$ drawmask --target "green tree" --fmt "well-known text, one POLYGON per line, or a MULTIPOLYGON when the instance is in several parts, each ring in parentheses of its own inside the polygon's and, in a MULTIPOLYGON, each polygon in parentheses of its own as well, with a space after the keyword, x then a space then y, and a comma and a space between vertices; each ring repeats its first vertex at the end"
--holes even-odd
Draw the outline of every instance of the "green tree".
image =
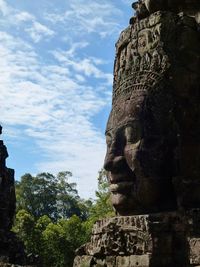
POLYGON ((81 199, 78 201, 78 205, 81 213, 79 217, 84 221, 85 221, 89 218, 90 214, 90 211, 93 204, 93 200, 91 199, 87 200, 81 199))
POLYGON ((35 255, 39 255, 41 261, 42 267, 72 267, 76 249, 89 240, 92 227, 95 221, 102 218, 114 215, 113 209, 110 200, 110 196, 106 174, 105 170, 100 170, 98 178, 98 189, 95 202, 91 200, 82 200, 78 195, 75 183, 69 183, 72 176, 71 172, 60 172, 55 176, 48 173, 43 173, 39 174, 34 177, 29 174, 23 175, 21 182, 17 182, 16 189, 18 204, 17 206, 18 210, 14 230, 25 244, 27 252, 35 255))
POLYGON ((111 217, 114 216, 114 212, 110 199, 109 185, 107 177, 107 172, 103 169, 102 168, 99 172, 98 179, 98 189, 96 192, 96 199, 95 203, 91 206, 90 211, 90 220, 92 220, 94 222, 99 219, 107 217, 111 217))
POLYGON ((73 266, 73 262, 75 255, 75 250, 83 244, 86 240, 86 229, 80 218, 74 214, 69 220, 63 219, 60 220, 56 223, 50 223, 42 233, 43 247, 41 254, 42 261, 44 267, 50 267, 48 266, 58 267, 73 266))
POLYGON ((17 209, 17 211, 24 209, 32 214, 34 214, 34 210, 37 205, 36 199, 34 197, 34 193, 36 190, 35 180, 33 176, 30 175, 32 174, 26 174, 21 177, 21 181, 19 182, 17 181, 15 186, 16 190, 17 209))
POLYGON ((48 215, 52 220, 56 221, 60 218, 70 218, 74 214, 83 218, 86 218, 87 206, 82 204, 85 202, 81 200, 76 189, 76 183, 70 183, 69 180, 72 176, 72 172, 60 172, 55 176, 49 173, 41 173, 35 176, 35 177, 29 174, 22 175, 21 181, 16 183, 17 207, 17 211, 22 209, 26 210, 36 218, 39 218, 44 215, 48 215))
MULTIPOLYGON (((47 227, 43 232, 42 234, 43 244, 43 249, 41 253, 43 266, 47 267, 48 266, 60 267, 64 266, 67 260, 67 258, 66 254, 70 247, 70 243, 68 241, 65 237, 65 234, 61 225, 53 223, 50 223, 47 227)), ((70 265, 65 265, 68 266, 70 265)))
POLYGON ((34 229, 34 234, 36 238, 35 238, 34 242, 36 243, 36 247, 35 254, 37 254, 41 260, 42 262, 43 260, 43 252, 45 249, 43 238, 43 233, 49 225, 50 223, 51 225, 52 221, 47 215, 45 215, 41 217, 35 222, 34 229))
POLYGON ((57 208, 58 218, 69 218, 74 214, 78 215, 80 217, 81 213, 78 203, 80 199, 80 198, 76 189, 76 183, 69 183, 69 179, 72 177, 72 173, 67 171, 63 172, 59 172, 56 177, 57 187, 57 208))
POLYGON ((52 174, 46 173, 41 173, 34 177, 30 174, 26 174, 21 177, 21 181, 16 184, 17 207, 17 210, 23 209, 26 210, 36 218, 38 218, 46 214, 48 214, 53 219, 56 215, 56 194, 57 192, 56 187, 55 178, 52 174))
POLYGON ((33 213, 36 218, 38 218, 44 215, 48 215, 50 218, 55 219, 57 215, 57 209, 56 205, 57 197, 56 198, 57 192, 57 185, 55 180, 55 176, 49 173, 40 173, 35 177, 36 191, 34 192, 33 193, 37 203, 37 207, 36 210, 32 211, 32 215, 33 213))
POLYGON ((76 215, 73 215, 70 219, 66 220, 59 220, 58 224, 61 225, 65 233, 66 238, 72 245, 72 250, 74 253, 75 249, 76 249, 86 242, 87 242, 87 238, 86 233, 87 230, 84 224, 80 218, 76 215))
POLYGON ((74 215, 69 219, 61 219, 57 222, 53 222, 48 216, 42 216, 37 220, 25 210, 22 210, 17 213, 15 225, 13 229, 17 234, 20 239, 25 243, 26 249, 27 254, 38 255, 41 263, 41 267, 64 267, 68 266, 69 267, 73 266, 73 262, 75 255, 75 250, 87 241, 89 235, 88 230, 86 226, 78 216, 74 215))
POLYGON ((15 226, 14 224, 13 230, 24 243, 25 247, 26 247, 26 251, 28 254, 31 253, 36 253, 37 255, 37 248, 36 250, 37 242, 35 239, 35 221, 33 215, 32 215, 25 210, 20 210, 16 215, 15 226))

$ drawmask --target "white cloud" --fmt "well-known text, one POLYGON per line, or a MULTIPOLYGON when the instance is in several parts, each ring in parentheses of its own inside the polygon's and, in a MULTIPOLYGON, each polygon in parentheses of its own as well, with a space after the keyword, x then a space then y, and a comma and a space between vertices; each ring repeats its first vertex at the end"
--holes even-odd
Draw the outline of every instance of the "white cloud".
POLYGON ((32 38, 35 43, 37 43, 44 37, 52 37, 55 33, 55 32, 51 30, 47 27, 36 21, 34 21, 31 27, 25 29, 26 32, 29 33, 30 37, 32 38))
POLYGON ((35 17, 29 13, 27 12, 17 12, 14 17, 15 22, 19 23, 20 22, 34 21, 35 19, 35 17))
POLYGON ((80 42, 72 42, 71 45, 70 49, 67 51, 66 50, 66 55, 71 57, 75 57, 74 56, 77 51, 78 50, 86 47, 90 44, 88 42, 84 41, 80 42))
POLYGON ((10 13, 11 9, 4 0, 0 0, 0 11, 4 17, 5 16, 8 15, 10 13))
POLYGON ((6 27, 0 33, 0 71, 1 75, 0 92, 0 103, 1 121, 6 127, 9 143, 19 142, 23 148, 22 140, 26 139, 33 142, 32 146, 34 151, 38 151, 38 157, 35 163, 38 172, 43 171, 55 172, 65 170, 71 170, 78 185, 79 193, 84 197, 94 196, 94 192, 97 182, 97 172, 102 167, 105 151, 105 143, 103 134, 95 125, 93 118, 99 115, 105 107, 107 108, 111 101, 111 92, 113 76, 109 69, 110 58, 105 60, 104 50, 109 44, 114 50, 114 45, 110 44, 111 37, 123 26, 119 24, 123 19, 122 12, 118 9, 113 1, 99 0, 92 1, 88 0, 73 0, 65 1, 66 9, 61 8, 58 13, 50 5, 46 7, 46 13, 35 11, 17 9, 10 6, 4 1, 0 0, 0 13, 6 14, 4 18, 0 18, 1 28, 6 27), (105 47, 101 44, 101 37, 106 39, 105 47), (104 59, 100 58, 103 54, 104 59))
POLYGON ((64 14, 55 13, 51 13, 45 14, 45 18, 53 24, 58 23, 63 23, 66 27, 66 31, 70 31, 72 28, 74 34, 77 35, 96 33, 97 34, 104 38, 108 35, 112 35, 114 32, 118 32, 120 28, 120 25, 117 18, 122 17, 122 12, 114 6, 111 2, 99 0, 94 1, 86 0, 80 0, 72 1, 74 0, 69 0, 67 10, 64 14))
POLYGON ((79 75, 81 74, 76 74, 75 77, 76 78, 78 82, 85 82, 86 81, 84 77, 85 76, 79 75))
POLYGON ((87 84, 87 77, 95 76, 97 87, 100 79, 106 83, 108 73, 104 73, 98 69, 97 65, 103 62, 97 58, 93 60, 82 59, 83 64, 79 67, 81 60, 78 63, 74 57, 77 47, 84 47, 85 45, 78 45, 69 49, 70 53, 59 52, 65 56, 65 60, 53 64, 45 65, 40 60, 34 49, 30 47, 27 43, 8 34, 1 32, 0 47, 0 71, 2 75, 0 86, 1 96, 0 94, 1 105, 0 109, 2 122, 10 128, 9 132, 13 134, 15 126, 23 126, 24 130, 18 131, 18 134, 32 138, 36 143, 41 152, 47 159, 37 164, 38 171, 48 171, 55 172, 63 170, 70 170, 74 173, 75 180, 78 184, 78 188, 83 197, 94 196, 94 190, 97 182, 96 177, 98 170, 102 167, 105 150, 104 138, 100 132, 95 128, 91 122, 91 118, 101 110, 108 103, 92 87, 87 84))
POLYGON ((135 1, 125 0, 121 0, 122 2, 123 3, 131 7, 131 5, 133 2, 137 2, 135 1))
MULTIPOLYGON (((86 76, 86 77, 90 77, 92 76, 99 79, 105 79, 108 85, 112 85, 113 77, 113 75, 109 73, 105 73, 98 68, 98 65, 105 64, 106 62, 100 59, 93 57, 89 57, 82 59, 77 58, 79 57, 74 58, 74 55, 75 49, 70 49, 71 50, 65 51, 53 51, 52 53, 54 56, 58 61, 66 66, 71 67, 74 71, 86 76), (73 54, 72 51, 72 50, 73 50, 73 54)), ((83 46, 78 46, 81 47, 85 47, 83 46)))
POLYGON ((44 38, 49 38, 53 36, 54 36, 55 32, 51 29, 45 25, 44 25, 38 21, 37 21, 36 17, 28 12, 24 11, 20 11, 7 4, 4 0, 0 0, 0 11, 6 19, 1 18, 0 21, 2 25, 11 26, 15 26, 16 30, 20 29, 20 33, 24 32, 28 33, 34 42, 37 43, 43 39, 44 38))

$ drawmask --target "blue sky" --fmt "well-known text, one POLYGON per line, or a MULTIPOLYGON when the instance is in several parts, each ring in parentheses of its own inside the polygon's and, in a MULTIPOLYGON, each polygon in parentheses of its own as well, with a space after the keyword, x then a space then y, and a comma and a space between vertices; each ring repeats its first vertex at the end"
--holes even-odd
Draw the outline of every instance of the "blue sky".
POLYGON ((128 26, 129 19, 132 15, 131 5, 133 1, 122 0, 0 0, 0 99, 0 123, 4 126, 3 139, 7 146, 10 157, 7 161, 7 166, 15 169, 16 179, 20 179, 21 175, 28 172, 34 175, 42 171, 54 173, 66 170, 73 171, 73 182, 76 182, 80 196, 84 198, 94 197, 94 193, 97 187, 97 173, 102 167, 106 148, 104 134, 107 119, 111 105, 113 64, 115 50, 114 46, 121 30, 128 26))

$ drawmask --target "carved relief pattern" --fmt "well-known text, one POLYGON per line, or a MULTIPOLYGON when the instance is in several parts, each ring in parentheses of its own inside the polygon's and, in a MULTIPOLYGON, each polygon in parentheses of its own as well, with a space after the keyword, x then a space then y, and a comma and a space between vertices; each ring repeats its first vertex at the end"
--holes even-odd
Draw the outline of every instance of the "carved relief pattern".
POLYGON ((139 217, 117 217, 113 219, 109 219, 98 221, 95 225, 93 229, 93 233, 90 244, 86 248, 88 254, 91 255, 102 253, 106 255, 114 255, 119 253, 119 250, 123 254, 134 254, 138 255, 146 253, 150 250, 149 245, 151 243, 149 235, 147 231, 147 225, 146 218, 143 216, 139 217))
POLYGON ((163 39, 161 42, 161 28, 165 27, 165 38, 167 38, 168 34, 172 29, 168 26, 167 28, 167 21, 165 21, 159 12, 157 18, 155 15, 131 26, 121 33, 119 40, 116 45, 116 56, 114 68, 114 77, 113 100, 113 105, 117 101, 118 97, 123 96, 123 97, 132 95, 138 91, 142 91, 146 92, 152 88, 163 79, 164 74, 170 66, 170 62, 168 57, 163 48, 163 39), (163 24, 163 21, 166 22, 166 28, 163 24))
POLYGON ((176 212, 149 215, 117 217, 101 220, 94 225, 92 233, 91 241, 83 247, 77 251, 77 256, 74 263, 74 267, 86 266, 129 267, 142 266, 146 267, 151 266, 179 266, 183 267, 185 261, 190 261, 191 265, 186 266, 196 266, 200 264, 199 250, 200 242, 200 236, 196 227, 196 221, 200 219, 200 210, 192 210, 184 214, 176 212), (173 247, 178 241, 180 253, 175 254, 176 249, 173 247), (173 265, 174 260, 179 265, 173 265), (190 251, 189 257, 187 253, 188 248, 190 251))

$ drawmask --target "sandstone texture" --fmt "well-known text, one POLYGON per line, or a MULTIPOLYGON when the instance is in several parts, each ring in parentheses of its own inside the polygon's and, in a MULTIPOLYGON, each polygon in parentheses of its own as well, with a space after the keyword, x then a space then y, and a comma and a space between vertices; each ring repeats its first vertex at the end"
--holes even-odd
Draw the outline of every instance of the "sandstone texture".
POLYGON ((76 251, 78 252, 74 262, 74 267, 89 267, 93 266, 116 267, 150 267, 187 267, 200 265, 200 232, 199 228, 200 218, 200 209, 195 209, 184 213, 172 212, 147 215, 122 216, 101 220, 94 225, 92 234, 91 241, 76 251))
POLYGON ((200 104, 200 19, 200 0, 140 0, 132 4, 136 14, 130 19, 130 25, 121 33, 116 45, 116 53, 114 67, 114 73, 112 107, 106 129, 107 150, 104 167, 108 174, 108 178, 111 195, 111 201, 116 212, 117 217, 99 221, 95 224, 90 242, 77 250, 77 256, 74 262, 74 267, 104 266, 108 267, 189 267, 200 266, 200 104))

